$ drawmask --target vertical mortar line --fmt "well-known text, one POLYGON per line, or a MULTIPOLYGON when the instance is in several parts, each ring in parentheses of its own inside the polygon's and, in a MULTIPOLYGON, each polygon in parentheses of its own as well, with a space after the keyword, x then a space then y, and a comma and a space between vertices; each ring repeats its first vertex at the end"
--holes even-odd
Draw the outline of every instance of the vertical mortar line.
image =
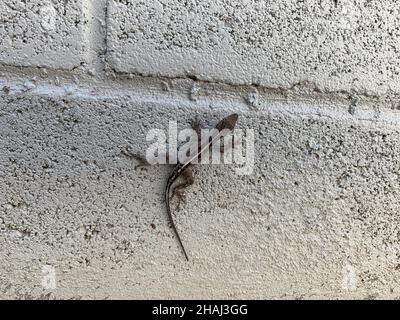
POLYGON ((108 0, 83 0, 82 7, 84 20, 83 31, 83 59, 86 65, 86 68, 90 74, 94 75, 99 78, 104 78, 105 74, 105 63, 107 48, 107 8, 108 0))

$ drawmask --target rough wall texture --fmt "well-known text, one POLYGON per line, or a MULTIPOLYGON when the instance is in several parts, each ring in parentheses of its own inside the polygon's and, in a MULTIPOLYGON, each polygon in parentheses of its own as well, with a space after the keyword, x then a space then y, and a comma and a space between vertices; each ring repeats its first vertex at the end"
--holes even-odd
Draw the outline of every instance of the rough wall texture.
POLYGON ((320 0, 258 1, 226 0, 186 1, 181 0, 161 1, 144 1, 136 0, 124 1, 110 0, 109 4, 108 29, 109 56, 112 67, 119 72, 138 72, 143 74, 177 76, 193 75, 202 80, 228 82, 234 84, 249 84, 288 88, 299 82, 309 81, 322 90, 352 90, 374 93, 383 93, 389 90, 399 92, 399 64, 400 16, 398 0, 352 0, 348 1, 320 0))
POLYGON ((37 0, 32 1, 10 0, 5 0, 0 3, 1 20, 0 29, 0 63, 21 66, 44 66, 70 69, 79 65, 80 61, 79 57, 82 45, 82 29, 83 21, 81 1, 37 0))
POLYGON ((395 298, 400 297, 400 234, 398 211, 400 204, 400 129, 398 71, 400 67, 396 47, 399 40, 398 20, 400 5, 393 1, 141 1, 53 1, 49 2, 6 0, 1 3, 0 54, 0 298, 395 298), (253 175, 236 177, 232 166, 197 166, 194 171, 196 182, 186 190, 186 199, 176 210, 176 223, 192 260, 186 262, 168 225, 163 200, 163 189, 170 166, 139 167, 137 161, 122 151, 145 151, 147 144, 145 137, 150 128, 167 128, 169 120, 176 120, 183 129, 196 114, 208 126, 233 110, 240 114, 238 127, 255 129, 255 169, 253 175), (55 13, 55 19, 42 18, 45 11, 55 13))

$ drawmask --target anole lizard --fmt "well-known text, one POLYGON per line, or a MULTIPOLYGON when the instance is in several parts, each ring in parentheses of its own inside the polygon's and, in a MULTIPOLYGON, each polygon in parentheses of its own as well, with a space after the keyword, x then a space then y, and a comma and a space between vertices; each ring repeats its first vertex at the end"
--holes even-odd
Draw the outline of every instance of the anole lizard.
MULTIPOLYGON (((165 190, 165 199, 168 217, 170 221, 171 225, 180 245, 183 252, 185 256, 186 260, 189 260, 187 253, 183 245, 182 241, 176 228, 170 207, 170 198, 171 188, 173 184, 186 170, 192 163, 193 160, 201 158, 201 156, 204 152, 208 151, 212 144, 224 136, 230 133, 234 128, 236 124, 238 118, 238 114, 232 114, 221 120, 216 126, 215 129, 218 129, 211 136, 209 140, 200 145, 198 152, 194 156, 190 157, 184 162, 176 165, 168 178, 167 183, 165 190)), ((185 187, 192 183, 191 175, 189 177, 190 179, 185 183, 178 186, 177 188, 185 187)), ((199 134, 199 129, 197 126, 196 130, 199 134)))
MULTIPOLYGON (((174 222, 170 206, 171 190, 173 195, 178 194, 178 190, 193 184, 193 179, 189 170, 188 169, 189 167, 195 159, 200 159, 203 154, 209 150, 213 143, 214 143, 234 130, 238 118, 238 114, 231 114, 219 122, 215 127, 215 129, 207 141, 201 141, 200 128, 197 122, 192 124, 192 128, 196 130, 199 137, 200 144, 197 153, 191 156, 182 163, 178 163, 174 168, 167 180, 165 191, 165 199, 168 217, 173 230, 175 234, 186 259, 189 260, 188 256, 174 222), (174 183, 179 177, 185 177, 185 182, 178 185, 174 188, 172 188, 174 183)), ((147 162, 143 157, 137 154, 133 154, 128 151, 122 150, 123 153, 128 156, 132 156, 140 162, 140 166, 146 164, 147 162)))

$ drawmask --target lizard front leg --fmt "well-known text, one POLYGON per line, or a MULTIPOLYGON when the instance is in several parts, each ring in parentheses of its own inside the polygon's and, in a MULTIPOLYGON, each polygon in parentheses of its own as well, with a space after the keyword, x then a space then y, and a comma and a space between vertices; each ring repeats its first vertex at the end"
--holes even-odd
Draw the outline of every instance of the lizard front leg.
POLYGON ((135 159, 138 163, 139 164, 135 165, 135 170, 142 167, 149 166, 150 165, 147 160, 142 154, 136 153, 133 152, 129 150, 129 147, 124 147, 126 148, 121 149, 121 153, 127 157, 135 159))
POLYGON ((198 121, 198 117, 197 114, 193 120, 192 120, 190 124, 192 129, 195 130, 199 138, 201 138, 201 124, 199 120, 198 121))
POLYGON ((197 133, 198 139, 198 159, 197 159, 199 163, 201 160, 201 155, 200 153, 201 149, 202 135, 201 128, 201 124, 199 120, 197 114, 194 119, 191 122, 191 128, 197 133))

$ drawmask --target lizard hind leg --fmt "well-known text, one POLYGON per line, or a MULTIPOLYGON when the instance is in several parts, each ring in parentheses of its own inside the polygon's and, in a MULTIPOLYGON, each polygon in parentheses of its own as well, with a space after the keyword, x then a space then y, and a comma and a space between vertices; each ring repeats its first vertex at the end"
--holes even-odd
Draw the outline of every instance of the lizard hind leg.
POLYGON ((180 209, 180 204, 185 201, 185 196, 183 192, 185 188, 186 188, 194 183, 193 175, 191 170, 189 168, 185 168, 187 169, 183 171, 181 175, 182 180, 180 183, 173 187, 171 196, 171 200, 175 195, 178 199, 178 203, 177 208, 178 212, 180 209))

